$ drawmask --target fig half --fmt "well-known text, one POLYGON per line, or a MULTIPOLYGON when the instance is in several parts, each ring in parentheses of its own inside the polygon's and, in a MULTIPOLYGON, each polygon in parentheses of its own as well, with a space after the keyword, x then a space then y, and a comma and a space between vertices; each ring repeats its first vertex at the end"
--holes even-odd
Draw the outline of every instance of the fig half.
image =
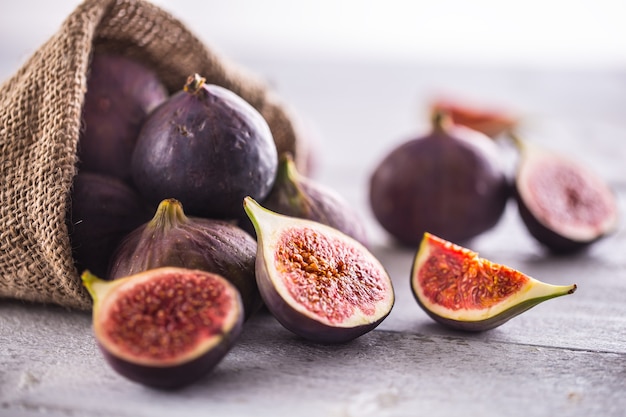
POLYGON ((432 319, 447 327, 468 331, 485 331, 501 325, 512 318, 546 300, 573 293, 576 289, 576 285, 553 285, 542 282, 513 269, 479 257, 477 253, 426 232, 413 262, 411 274, 411 286, 413 294, 419 305, 432 319))
POLYGON ((357 214, 340 195, 329 188, 299 173, 291 154, 285 153, 280 155, 277 177, 271 192, 263 202, 263 206, 272 211, 289 216, 311 220, 328 225, 352 237, 365 245, 367 244, 366 232, 363 223, 357 214))
POLYGON ((324 343, 337 343, 346 342, 362 335, 375 328, 390 312, 394 303, 394 293, 391 280, 381 263, 358 241, 331 227, 312 221, 278 214, 263 207, 250 197, 245 197, 244 207, 255 227, 257 238, 256 276, 259 289, 268 309, 284 327, 296 334, 313 341, 324 343))
POLYGON ((453 123, 464 126, 483 133, 491 138, 495 138, 514 129, 519 122, 517 117, 511 113, 501 109, 486 107, 450 99, 437 99, 431 105, 431 112, 434 114, 443 112, 449 115, 453 123))
POLYGON ((182 204, 176 199, 166 199, 160 203, 153 218, 148 222, 136 228, 125 237, 111 257, 107 278, 113 280, 158 267, 168 266, 198 269, 219 274, 235 285, 240 292, 247 318, 257 311, 262 305, 255 278, 256 241, 245 231, 234 224, 223 221, 185 215, 182 204))
POLYGON ((588 167, 564 155, 514 137, 521 154, 516 175, 516 198, 521 218, 532 236, 555 254, 566 254, 578 251, 614 231, 618 224, 619 211, 615 195, 606 182, 588 167))
POLYGON ((114 370, 128 379, 149 386, 166 389, 178 388, 194 382, 212 370, 228 352, 241 332, 243 320, 243 308, 239 294, 235 287, 222 277, 205 271, 166 267, 149 270, 129 277, 113 281, 104 281, 87 271, 82 274, 82 280, 94 300, 93 313, 93 332, 104 357, 114 370))

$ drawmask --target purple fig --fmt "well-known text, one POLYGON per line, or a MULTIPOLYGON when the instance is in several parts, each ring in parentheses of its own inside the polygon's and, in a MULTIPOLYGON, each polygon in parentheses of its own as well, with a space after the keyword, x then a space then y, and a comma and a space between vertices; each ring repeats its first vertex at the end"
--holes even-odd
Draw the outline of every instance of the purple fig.
POLYGON ((496 226, 504 211, 510 194, 510 187, 493 140, 481 133, 459 125, 452 125, 446 114, 436 113, 433 119, 433 128, 430 133, 404 143, 387 155, 374 170, 370 180, 370 204, 376 219, 384 229, 401 243, 411 246, 418 246, 424 233, 429 232, 451 241, 466 241, 496 226))
POLYGON ((174 198, 180 201, 189 215, 213 218, 236 219, 241 218, 243 197, 250 195, 262 200, 269 193, 275 178, 277 167, 277 151, 269 126, 261 114, 239 96, 221 86, 205 84, 205 79, 196 74, 188 79, 183 91, 176 93, 154 111, 144 123, 132 156, 132 177, 139 191, 147 200, 156 204, 166 198, 174 198))
POLYGON ((85 269, 89 269, 94 273, 104 277, 109 261, 115 249, 126 235, 150 219, 154 212, 154 208, 146 204, 136 192, 120 179, 90 172, 79 172, 74 179, 71 194, 71 209, 67 217, 68 230, 74 257, 79 272, 85 269))
POLYGON ((84 125, 80 135, 78 147, 79 169, 114 176, 130 183, 131 179, 130 168, 131 155, 142 125, 148 114, 168 97, 168 92, 155 73, 148 67, 130 58, 118 54, 98 52, 93 55, 90 65, 83 108, 83 119, 84 125))
POLYGON ((152 220, 138 227, 123 240, 111 258, 109 270, 107 275, 108 279, 116 279, 159 267, 168 266, 202 270, 219 274, 234 284, 241 294, 247 318, 261 307, 262 301, 256 284, 255 275, 256 241, 247 233, 236 225, 223 221, 198 217, 186 216, 181 203, 174 199, 166 199, 161 202, 152 220))
POLYGON ((263 206, 272 211, 289 216, 312 220, 333 227, 357 240, 367 246, 366 230, 359 216, 337 192, 299 173, 290 154, 285 153, 280 156, 277 177, 271 192, 263 202, 263 206))

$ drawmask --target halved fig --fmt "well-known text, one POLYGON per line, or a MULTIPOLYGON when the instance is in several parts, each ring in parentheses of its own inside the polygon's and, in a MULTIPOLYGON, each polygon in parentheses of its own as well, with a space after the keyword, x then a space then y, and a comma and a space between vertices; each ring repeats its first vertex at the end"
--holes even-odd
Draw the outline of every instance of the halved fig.
POLYGON ((390 312, 394 303, 394 293, 391 280, 381 263, 358 241, 333 228, 313 221, 281 215, 266 209, 247 196, 244 201, 244 207, 254 225, 257 236, 256 272, 259 289, 268 309, 284 327, 296 334, 313 341, 325 343, 335 343, 346 342, 362 335, 375 328, 390 312))
POLYGON ((243 307, 237 289, 221 276, 205 271, 166 267, 150 270, 114 281, 103 281, 86 270, 82 275, 83 282, 94 300, 93 313, 93 332, 104 357, 114 370, 128 379, 149 386, 166 389, 178 388, 196 381, 214 368, 228 352, 241 332, 243 320, 243 307))
POLYGON ((485 331, 501 325, 510 319, 546 300, 573 293, 576 289, 576 285, 553 285, 542 282, 509 267, 479 257, 477 253, 428 233, 425 233, 413 263, 411 275, 411 288, 420 307, 434 320, 447 327, 468 331, 485 331))
POLYGON ((615 230, 618 223, 619 211, 614 193, 602 178, 585 165, 562 154, 522 140, 515 138, 521 153, 516 176, 516 198, 522 220, 534 238, 554 253, 561 254, 572 253, 582 249, 615 230))

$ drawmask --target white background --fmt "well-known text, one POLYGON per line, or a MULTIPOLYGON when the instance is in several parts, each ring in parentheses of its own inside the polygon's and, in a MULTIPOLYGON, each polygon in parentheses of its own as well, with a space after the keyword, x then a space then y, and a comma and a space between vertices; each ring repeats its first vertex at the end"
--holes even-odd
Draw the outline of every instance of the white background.
MULTIPOLYGON (((432 1, 314 0, 298 1, 276 0, 218 0, 205 1, 183 0, 155 0, 154 2, 181 19, 206 42, 235 57, 266 54, 312 57, 316 56, 370 58, 382 60, 403 60, 441 64, 498 65, 532 68, 626 68, 626 2, 619 0, 536 0, 513 1, 493 0, 440 0, 432 1)), ((12 69, 6 67, 22 60, 57 29, 64 18, 79 4, 79 0, 0 0, 0 53, 4 60, 2 64, 3 75, 12 69)))

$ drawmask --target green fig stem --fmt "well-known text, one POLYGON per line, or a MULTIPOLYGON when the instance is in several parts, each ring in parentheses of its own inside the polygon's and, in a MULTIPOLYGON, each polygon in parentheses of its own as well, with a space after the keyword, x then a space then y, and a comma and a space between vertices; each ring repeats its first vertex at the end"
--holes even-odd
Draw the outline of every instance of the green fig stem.
POLYGON ((183 223, 187 223, 189 220, 185 214, 181 203, 175 199, 172 198, 161 201, 154 216, 149 223, 149 227, 155 229, 168 230, 177 226, 183 223))
POLYGON ((435 110, 431 116, 431 121, 433 132, 445 133, 449 127, 452 123, 451 117, 446 111, 442 110, 435 110))
POLYGON ((99 295, 104 287, 110 284, 109 282, 99 278, 88 270, 85 270, 81 275, 81 279, 84 285, 88 291, 93 300, 95 301, 99 299, 99 295))
POLYGON ((202 88, 206 81, 205 77, 201 77, 199 74, 195 73, 195 74, 189 76, 185 85, 184 86, 184 91, 193 94, 197 94, 202 88))

